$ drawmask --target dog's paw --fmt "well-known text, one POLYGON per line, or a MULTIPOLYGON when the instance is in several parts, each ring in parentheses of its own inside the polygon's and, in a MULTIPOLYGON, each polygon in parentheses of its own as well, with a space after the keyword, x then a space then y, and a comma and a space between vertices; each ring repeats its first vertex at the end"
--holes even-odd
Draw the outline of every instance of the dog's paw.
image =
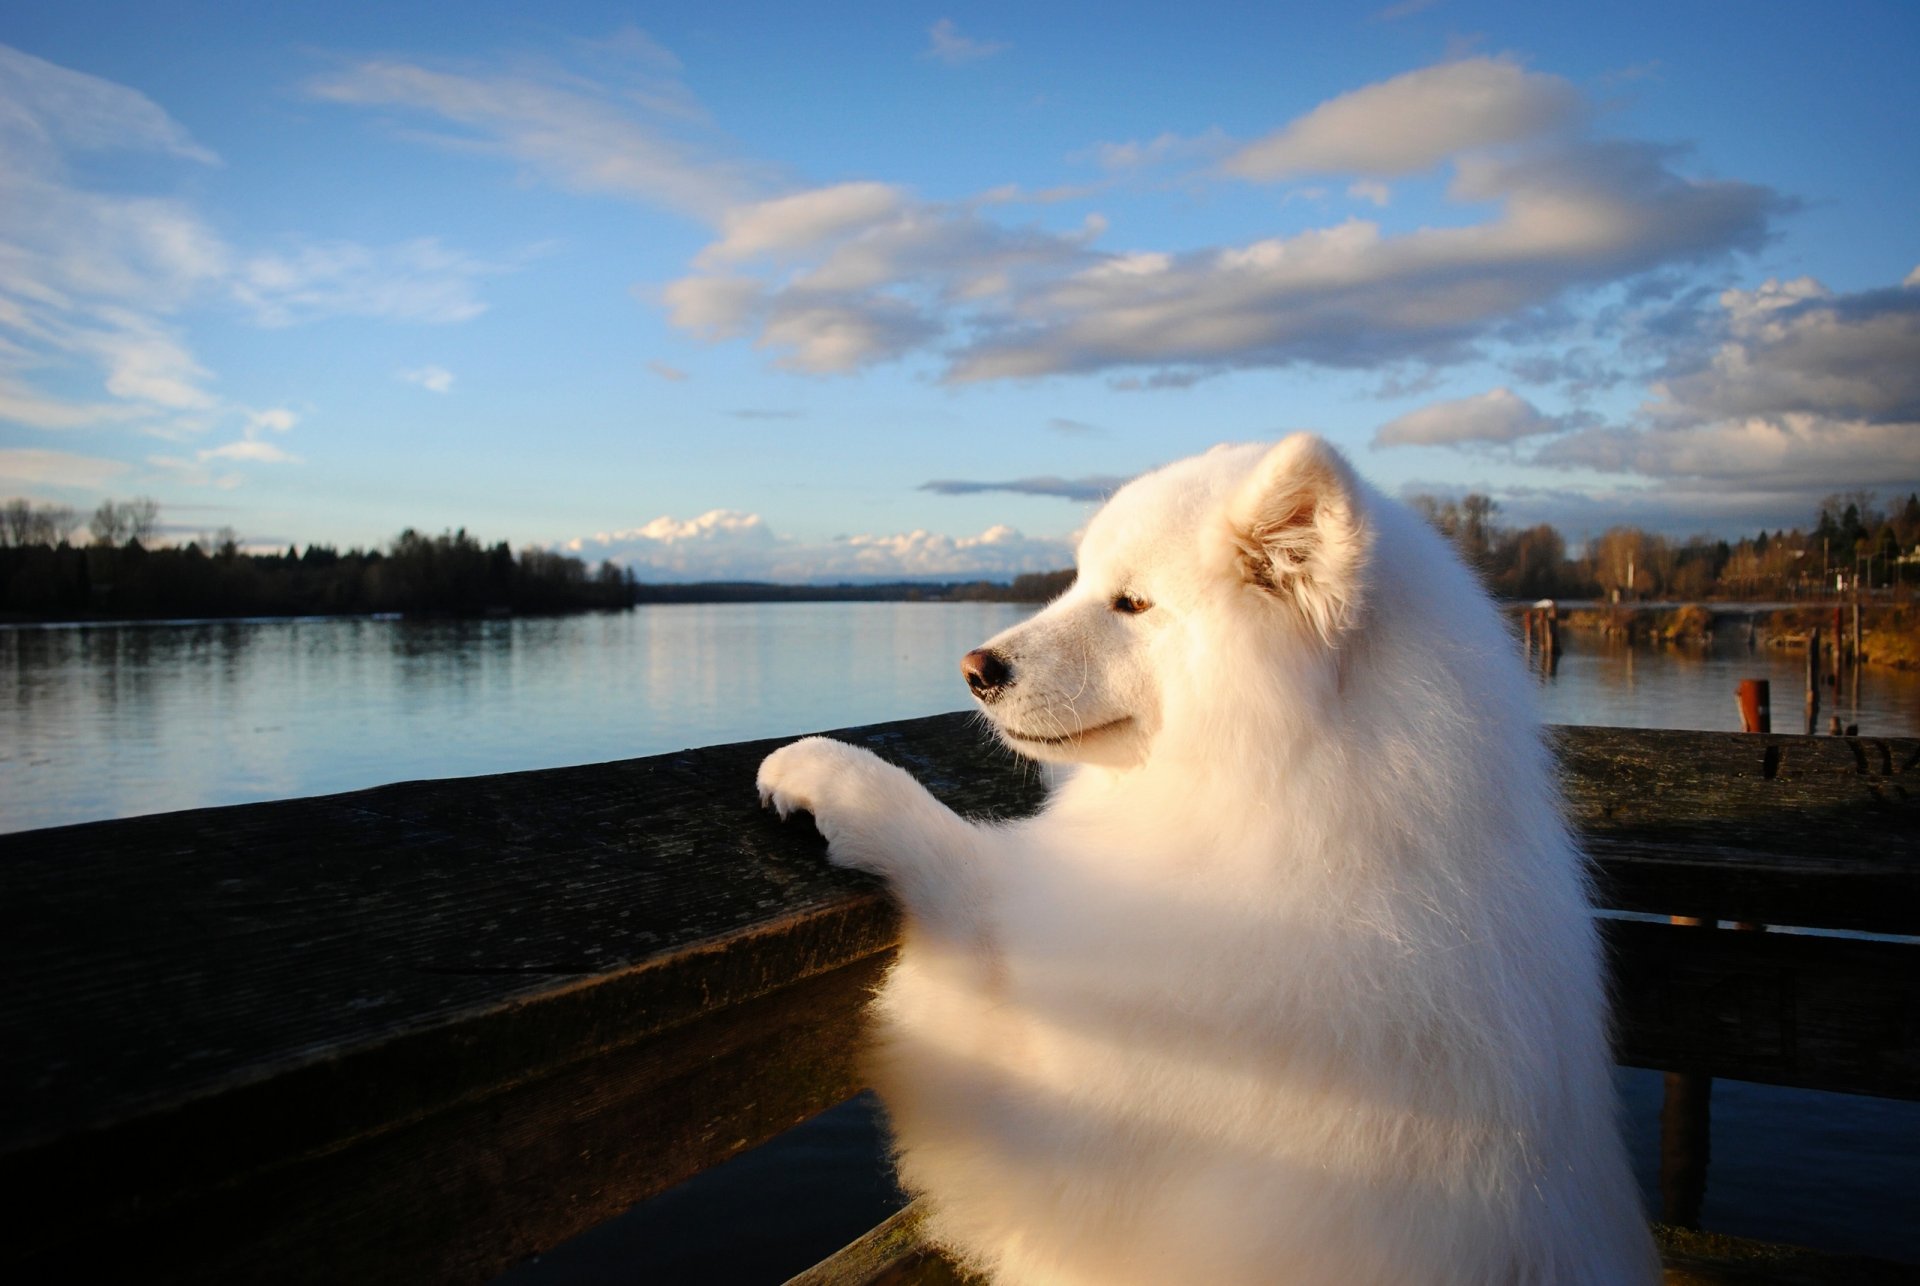
POLYGON ((831 844, 844 826, 882 803, 891 775, 887 764, 865 749, 821 737, 811 737, 790 744, 772 753, 762 762, 756 780, 762 806, 772 806, 783 821, 796 810, 810 812, 831 844))
POLYGON ((774 751, 761 761, 757 784, 762 806, 772 806, 783 823, 794 811, 809 812, 818 820, 823 812, 839 812, 834 804, 851 804, 857 796, 872 792, 879 771, 886 767, 874 752, 823 737, 808 737, 774 751))

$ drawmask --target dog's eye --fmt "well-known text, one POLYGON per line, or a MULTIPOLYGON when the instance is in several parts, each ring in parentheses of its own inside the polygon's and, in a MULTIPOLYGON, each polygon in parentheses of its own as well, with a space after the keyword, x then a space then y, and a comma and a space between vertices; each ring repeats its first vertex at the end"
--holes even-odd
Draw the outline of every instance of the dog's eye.
POLYGON ((1111 600, 1110 606, 1113 611, 1124 614, 1133 615, 1142 613, 1150 609, 1152 604, 1146 600, 1132 593, 1122 592, 1111 600))

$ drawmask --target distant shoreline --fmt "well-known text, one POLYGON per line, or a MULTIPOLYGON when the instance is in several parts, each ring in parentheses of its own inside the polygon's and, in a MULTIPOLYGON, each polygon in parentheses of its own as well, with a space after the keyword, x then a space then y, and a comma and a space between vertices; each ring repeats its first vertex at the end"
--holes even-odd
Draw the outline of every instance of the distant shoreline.
POLYGON ((805 602, 1044 603, 1057 594, 1058 588, 1036 587, 1024 576, 1015 582, 893 582, 870 584, 795 585, 766 582, 635 583, 631 588, 631 602, 615 605, 586 605, 548 610, 317 612, 206 611, 130 613, 122 611, 32 613, 0 612, 0 628, 81 625, 104 626, 286 621, 291 620, 467 620, 531 618, 575 615, 653 605, 805 602))
POLYGON ((1011 581, 923 582, 897 581, 862 584, 844 583, 829 585, 742 581, 717 581, 674 583, 636 582, 632 587, 634 603, 816 602, 1006 602, 1043 603, 1050 600, 1072 583, 1074 574, 1070 569, 1056 572, 1024 574, 1011 581))
MULTIPOLYGON (((1703 644, 1724 629, 1749 638, 1754 646, 1805 650, 1815 629, 1823 631, 1823 651, 1832 652, 1837 613, 1843 638, 1851 628, 1854 603, 1814 600, 1795 603, 1702 600, 1611 605, 1592 601, 1558 603, 1562 629, 1621 638, 1632 643, 1703 644)), ((1920 609, 1910 600, 1881 599, 1861 604, 1861 661, 1897 669, 1920 669, 1920 609)), ((1504 605, 1510 614, 1523 610, 1526 604, 1508 602, 1504 605)))

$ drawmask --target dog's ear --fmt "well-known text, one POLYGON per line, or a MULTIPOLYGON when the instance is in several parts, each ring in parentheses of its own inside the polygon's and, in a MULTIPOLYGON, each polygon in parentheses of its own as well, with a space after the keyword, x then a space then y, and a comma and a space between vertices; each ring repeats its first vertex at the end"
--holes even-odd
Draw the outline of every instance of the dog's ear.
POLYGON ((1293 604, 1323 641, 1332 646, 1354 619, 1359 609, 1363 566, 1370 541, 1354 475, 1339 454, 1317 434, 1293 434, 1267 452, 1228 504, 1226 517, 1239 575, 1249 584, 1293 604))

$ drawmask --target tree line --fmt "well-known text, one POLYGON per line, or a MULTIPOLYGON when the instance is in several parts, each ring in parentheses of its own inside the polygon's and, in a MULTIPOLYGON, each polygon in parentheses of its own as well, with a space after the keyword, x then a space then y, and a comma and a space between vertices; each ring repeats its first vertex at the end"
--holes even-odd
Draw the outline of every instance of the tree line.
MULTIPOLYGON (((611 560, 591 569, 581 559, 543 549, 484 543, 462 529, 430 536, 408 528, 383 549, 339 551, 323 544, 273 554, 247 552, 230 529, 180 545, 157 545, 160 511, 154 500, 138 497, 102 502, 86 520, 88 538, 75 542, 79 517, 68 507, 13 499, 0 506, 0 616, 22 619, 401 613, 465 616, 620 608, 640 602, 959 600, 1045 602, 1073 583, 1073 569, 1022 574, 1011 581, 808 586, 738 582, 643 586, 611 560)), ((1833 588, 1837 579, 1874 588, 1911 585, 1920 575, 1911 559, 1920 543, 1920 494, 1884 507, 1868 492, 1828 496, 1808 529, 1761 531, 1733 542, 1702 535, 1679 542, 1632 526, 1610 527, 1576 556, 1550 523, 1516 528, 1498 522, 1499 504, 1479 493, 1455 500, 1416 495, 1410 503, 1460 550, 1496 595, 1518 599, 1631 597, 1686 599, 1811 597, 1833 588)))
POLYGON ((634 601, 631 575, 609 561, 592 570, 581 559, 533 547, 514 552, 505 541, 489 545, 461 530, 429 536, 408 528, 383 549, 341 551, 321 544, 275 553, 248 553, 230 530, 182 545, 155 546, 160 507, 145 498, 103 503, 87 522, 92 541, 71 542, 76 516, 64 507, 13 500, 0 509, 0 614, 16 619, 59 619, 397 613, 466 616, 513 613, 547 613, 628 607, 634 601))
POLYGON ((1570 557, 1563 536, 1550 524, 1511 528, 1497 523, 1498 504, 1485 495, 1470 494, 1458 501, 1415 495, 1411 505, 1450 540, 1496 595, 1513 598, 1604 598, 1619 590, 1622 597, 1678 599, 1810 597, 1835 589, 1837 581, 1869 588, 1910 586, 1920 579, 1920 567, 1900 562, 1920 545, 1920 494, 1883 508, 1871 493, 1855 491, 1825 498, 1810 529, 1765 531, 1732 542, 1704 535, 1678 541, 1631 526, 1615 526, 1588 542, 1584 553, 1570 557))

